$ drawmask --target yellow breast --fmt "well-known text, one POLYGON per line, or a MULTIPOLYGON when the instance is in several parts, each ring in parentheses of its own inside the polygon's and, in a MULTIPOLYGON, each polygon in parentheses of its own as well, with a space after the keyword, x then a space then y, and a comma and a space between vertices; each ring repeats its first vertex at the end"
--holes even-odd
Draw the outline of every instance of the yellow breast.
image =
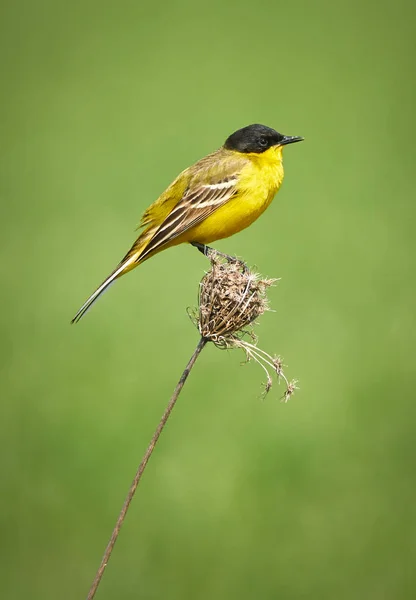
POLYGON ((248 154, 247 156, 250 160, 240 173, 238 187, 238 195, 218 209, 192 230, 193 240, 204 244, 228 237, 242 230, 252 224, 268 207, 283 181, 284 173, 282 159, 282 147, 273 147, 261 154, 248 154))

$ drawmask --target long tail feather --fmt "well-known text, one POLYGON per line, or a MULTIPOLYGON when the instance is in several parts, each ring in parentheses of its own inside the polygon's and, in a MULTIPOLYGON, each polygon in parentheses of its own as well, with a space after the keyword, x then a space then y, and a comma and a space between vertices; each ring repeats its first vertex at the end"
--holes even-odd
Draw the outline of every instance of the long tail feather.
POLYGON ((96 301, 111 285, 119 276, 123 274, 129 265, 136 261, 136 254, 127 260, 121 262, 120 264, 105 280, 94 292, 81 307, 71 321, 72 324, 78 322, 86 313, 96 301))

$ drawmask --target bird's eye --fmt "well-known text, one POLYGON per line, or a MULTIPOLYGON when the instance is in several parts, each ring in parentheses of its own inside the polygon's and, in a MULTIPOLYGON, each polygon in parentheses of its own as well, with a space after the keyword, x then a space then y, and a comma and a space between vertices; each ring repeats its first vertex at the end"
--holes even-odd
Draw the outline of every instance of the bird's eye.
POLYGON ((259 138, 259 144, 262 148, 266 148, 268 145, 268 141, 266 137, 263 136, 259 138))

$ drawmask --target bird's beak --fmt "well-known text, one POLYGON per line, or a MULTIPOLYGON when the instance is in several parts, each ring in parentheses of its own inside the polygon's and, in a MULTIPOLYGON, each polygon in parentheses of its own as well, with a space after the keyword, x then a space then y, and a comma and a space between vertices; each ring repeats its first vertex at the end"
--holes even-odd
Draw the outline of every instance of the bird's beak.
POLYGON ((297 136, 284 136, 282 141, 280 141, 278 145, 281 146, 291 144, 297 142, 303 141, 304 139, 303 137, 297 136))

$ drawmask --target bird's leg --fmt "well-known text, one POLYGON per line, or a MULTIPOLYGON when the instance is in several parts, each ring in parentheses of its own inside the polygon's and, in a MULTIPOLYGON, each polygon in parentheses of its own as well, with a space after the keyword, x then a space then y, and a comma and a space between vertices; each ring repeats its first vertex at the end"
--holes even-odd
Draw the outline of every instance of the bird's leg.
POLYGON ((228 260, 228 255, 223 255, 222 253, 218 252, 214 249, 213 248, 201 243, 197 242, 191 242, 191 245, 197 248, 200 252, 204 254, 204 256, 209 257, 211 253, 216 253, 227 258, 228 260))
POLYGON ((244 272, 248 271, 248 268, 245 262, 241 260, 236 257, 218 251, 211 247, 201 243, 197 242, 191 242, 191 245, 195 247, 208 258, 209 258, 211 254, 217 255, 223 258, 230 263, 236 263, 242 266, 244 272))

